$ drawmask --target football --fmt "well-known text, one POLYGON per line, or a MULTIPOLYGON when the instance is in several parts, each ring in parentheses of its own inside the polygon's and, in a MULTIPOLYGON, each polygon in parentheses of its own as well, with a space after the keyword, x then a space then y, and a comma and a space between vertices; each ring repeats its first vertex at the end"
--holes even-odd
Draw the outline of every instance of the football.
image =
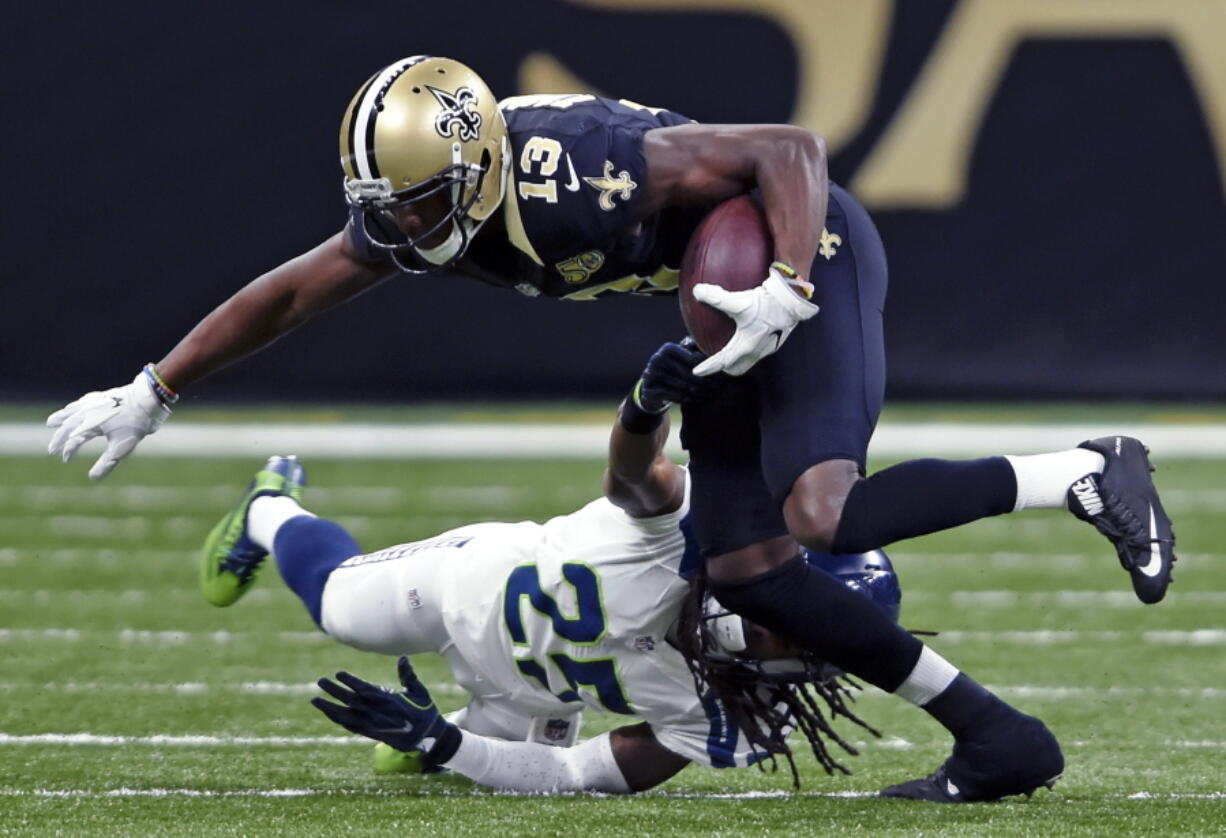
POLYGON ((741 195, 722 202, 706 216, 690 239, 682 263, 679 280, 680 311, 688 333, 709 356, 721 349, 734 334, 735 326, 731 318, 718 310, 693 298, 693 286, 699 283, 710 283, 732 291, 746 290, 760 285, 766 278, 773 252, 773 244, 765 214, 759 202, 749 195, 741 195))

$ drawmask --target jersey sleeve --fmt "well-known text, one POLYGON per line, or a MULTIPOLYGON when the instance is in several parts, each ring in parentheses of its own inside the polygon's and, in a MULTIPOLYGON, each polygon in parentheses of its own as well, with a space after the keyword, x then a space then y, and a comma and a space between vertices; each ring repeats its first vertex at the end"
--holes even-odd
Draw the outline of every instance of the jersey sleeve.
POLYGON ((643 137, 651 129, 688 123, 688 119, 670 111, 646 107, 627 102, 590 97, 564 106, 537 104, 531 113, 518 116, 513 108, 508 113, 516 154, 513 167, 514 196, 526 235, 546 265, 585 251, 612 252, 623 238, 634 234, 646 176, 643 137))
POLYGON ((741 767, 754 764, 758 758, 751 744, 733 722, 726 708, 709 688, 697 694, 694 680, 679 651, 667 643, 658 645, 649 657, 639 657, 640 666, 650 664, 651 670, 634 667, 627 673, 631 681, 631 697, 639 714, 649 724, 656 739, 663 747, 691 761, 715 768, 741 767))
POLYGON ((658 742, 670 751, 690 760, 714 768, 742 767, 755 764, 759 759, 759 755, 731 719, 725 706, 708 690, 699 700, 697 708, 685 717, 668 723, 649 723, 658 742))

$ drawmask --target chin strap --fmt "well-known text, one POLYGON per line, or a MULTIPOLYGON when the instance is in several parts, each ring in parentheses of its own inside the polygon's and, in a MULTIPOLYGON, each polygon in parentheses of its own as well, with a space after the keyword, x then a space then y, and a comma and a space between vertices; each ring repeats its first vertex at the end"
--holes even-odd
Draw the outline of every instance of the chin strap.
POLYGON ((415 248, 418 255, 424 260, 434 265, 445 265, 457 256, 467 239, 471 237, 471 233, 466 237, 459 223, 452 219, 451 231, 446 239, 440 244, 432 248, 425 248, 421 247, 415 248))

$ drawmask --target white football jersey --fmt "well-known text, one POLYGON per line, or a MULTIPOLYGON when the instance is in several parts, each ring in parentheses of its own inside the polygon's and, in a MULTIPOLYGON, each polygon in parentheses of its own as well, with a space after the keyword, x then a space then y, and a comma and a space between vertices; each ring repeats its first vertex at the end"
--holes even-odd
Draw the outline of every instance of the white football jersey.
POLYGON ((689 585, 678 572, 699 562, 696 542, 688 535, 689 485, 687 474, 685 501, 677 512, 636 520, 604 498, 544 523, 490 523, 467 526, 445 534, 450 550, 438 578, 443 618, 452 646, 444 652, 460 683, 474 698, 460 718, 463 727, 476 732, 564 744, 573 742, 582 708, 643 717, 662 746, 688 759, 716 767, 742 766, 752 762, 752 751, 714 696, 699 697, 683 657, 664 637, 677 618, 689 585))

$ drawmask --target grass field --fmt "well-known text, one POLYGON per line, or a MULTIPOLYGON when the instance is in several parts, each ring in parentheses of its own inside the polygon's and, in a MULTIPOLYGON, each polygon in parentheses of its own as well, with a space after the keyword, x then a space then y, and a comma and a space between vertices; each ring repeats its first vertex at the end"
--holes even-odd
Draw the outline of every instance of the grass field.
MULTIPOLYGON (((307 704, 315 678, 344 667, 376 680, 392 680, 391 660, 347 650, 322 637, 271 568, 250 596, 231 610, 212 609, 197 594, 195 551, 212 523, 233 501, 261 460, 160 460, 136 456, 101 485, 47 457, 0 459, 0 835, 278 835, 282 834, 635 835, 879 834, 884 835, 1226 835, 1226 504, 1225 461, 1160 462, 1159 480, 1181 544, 1176 584, 1160 606, 1141 607, 1105 541, 1065 513, 1027 513, 897 545, 891 551, 904 586, 903 621, 908 627, 941 630, 932 645, 1021 708, 1045 719, 1064 745, 1068 766, 1063 782, 1029 801, 954 807, 871 799, 873 790, 930 771, 946 757, 950 741, 923 713, 870 689, 857 705, 860 713, 887 733, 848 761, 855 775, 830 778, 802 757, 803 788, 793 795, 788 774, 689 768, 657 791, 635 798, 513 796, 486 792, 457 777, 379 777, 370 772, 368 746, 336 729, 307 704)), ((599 492, 600 463, 580 461, 327 461, 311 464, 308 506, 347 525, 368 549, 420 538, 469 521, 535 519, 572 510, 599 492)), ((439 660, 422 659, 419 669, 447 710, 462 702, 439 660)), ((589 717, 588 735, 616 725, 618 717, 589 717)))

